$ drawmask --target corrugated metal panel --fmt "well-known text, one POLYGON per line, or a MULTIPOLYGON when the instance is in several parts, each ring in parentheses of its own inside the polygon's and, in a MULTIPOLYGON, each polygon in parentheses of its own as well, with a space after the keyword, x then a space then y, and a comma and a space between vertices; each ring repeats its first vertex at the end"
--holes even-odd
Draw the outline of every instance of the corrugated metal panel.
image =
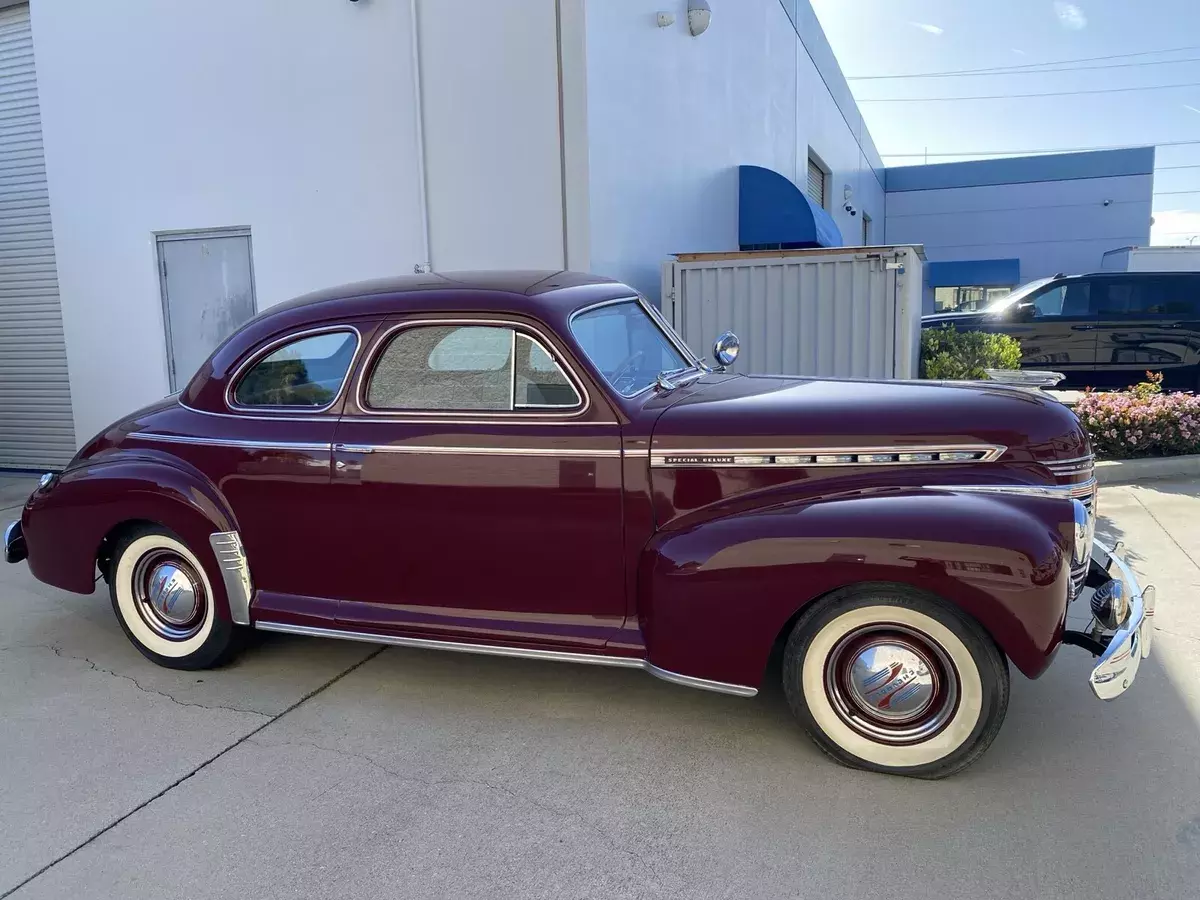
POLYGON ((915 378, 921 307, 921 259, 911 247, 882 249, 837 251, 815 250, 775 256, 756 254, 700 254, 664 264, 664 313, 689 346, 702 352, 720 332, 732 329, 740 338, 742 351, 734 370, 749 374, 777 374, 825 377, 915 378))
POLYGON ((809 157, 807 176, 807 195, 816 204, 822 208, 826 208, 826 173, 815 160, 809 157))
POLYGON ((38 105, 29 10, 25 5, 0 10, 0 468, 52 468, 64 465, 74 453, 75 441, 38 105))

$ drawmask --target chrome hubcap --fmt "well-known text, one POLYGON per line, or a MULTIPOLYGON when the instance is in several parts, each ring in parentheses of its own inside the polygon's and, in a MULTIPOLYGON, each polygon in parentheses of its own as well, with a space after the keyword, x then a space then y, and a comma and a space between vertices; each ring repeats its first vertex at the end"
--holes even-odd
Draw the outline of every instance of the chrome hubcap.
POLYGON ((184 625, 193 617, 197 604, 197 594, 196 587, 185 572, 175 564, 169 562, 160 564, 151 571, 149 578, 149 602, 159 617, 174 625, 184 625))
POLYGON ((926 635, 899 625, 878 625, 856 630, 841 640, 830 655, 826 665, 825 678, 826 689, 836 712, 848 725, 867 737, 886 743, 903 744, 925 740, 937 733, 952 717, 958 702, 958 676, 945 652, 926 635))
POLYGON ((133 591, 138 611, 147 625, 158 634, 170 640, 184 640, 195 635, 203 624, 207 601, 200 576, 189 563, 170 551, 155 551, 145 555, 136 565, 133 577, 133 591))

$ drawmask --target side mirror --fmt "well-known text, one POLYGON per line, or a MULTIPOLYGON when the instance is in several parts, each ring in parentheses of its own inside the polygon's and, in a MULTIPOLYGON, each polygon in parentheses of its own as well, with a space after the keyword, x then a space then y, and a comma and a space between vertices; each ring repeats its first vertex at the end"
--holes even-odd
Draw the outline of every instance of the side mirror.
POLYGON ((736 335, 728 330, 717 338, 713 345, 713 358, 722 370, 732 365, 736 360, 740 351, 740 343, 736 335))

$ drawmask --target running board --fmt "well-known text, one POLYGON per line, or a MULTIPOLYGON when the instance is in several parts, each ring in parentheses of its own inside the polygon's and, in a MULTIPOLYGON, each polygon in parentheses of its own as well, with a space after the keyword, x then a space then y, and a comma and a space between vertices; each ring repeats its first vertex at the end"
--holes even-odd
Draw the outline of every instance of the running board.
POLYGON ((662 680, 688 687, 743 697, 754 697, 758 692, 756 688, 693 677, 660 668, 642 659, 560 651, 473 644, 317 627, 258 620, 253 627, 259 630, 314 637, 321 637, 420 649, 449 651, 491 656, 513 657, 546 661, 641 669, 662 680))

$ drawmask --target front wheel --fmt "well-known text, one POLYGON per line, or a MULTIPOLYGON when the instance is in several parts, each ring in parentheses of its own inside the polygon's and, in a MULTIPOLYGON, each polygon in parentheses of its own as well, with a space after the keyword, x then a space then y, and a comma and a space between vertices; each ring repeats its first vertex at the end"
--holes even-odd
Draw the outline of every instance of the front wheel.
POLYGON ((874 771, 932 779, 954 774, 977 760, 996 737, 1005 715, 1010 691, 1006 659, 980 625, 953 606, 915 589, 888 585, 864 585, 835 592, 801 615, 786 644, 783 669, 784 691, 794 714, 823 751, 845 765, 874 771))
POLYGON ((108 578, 113 608, 126 635, 144 656, 163 667, 192 670, 217 666, 231 658, 238 649, 240 635, 234 624, 217 614, 212 584, 197 556, 175 535, 162 528, 146 526, 130 531, 117 541, 112 553, 108 578))

